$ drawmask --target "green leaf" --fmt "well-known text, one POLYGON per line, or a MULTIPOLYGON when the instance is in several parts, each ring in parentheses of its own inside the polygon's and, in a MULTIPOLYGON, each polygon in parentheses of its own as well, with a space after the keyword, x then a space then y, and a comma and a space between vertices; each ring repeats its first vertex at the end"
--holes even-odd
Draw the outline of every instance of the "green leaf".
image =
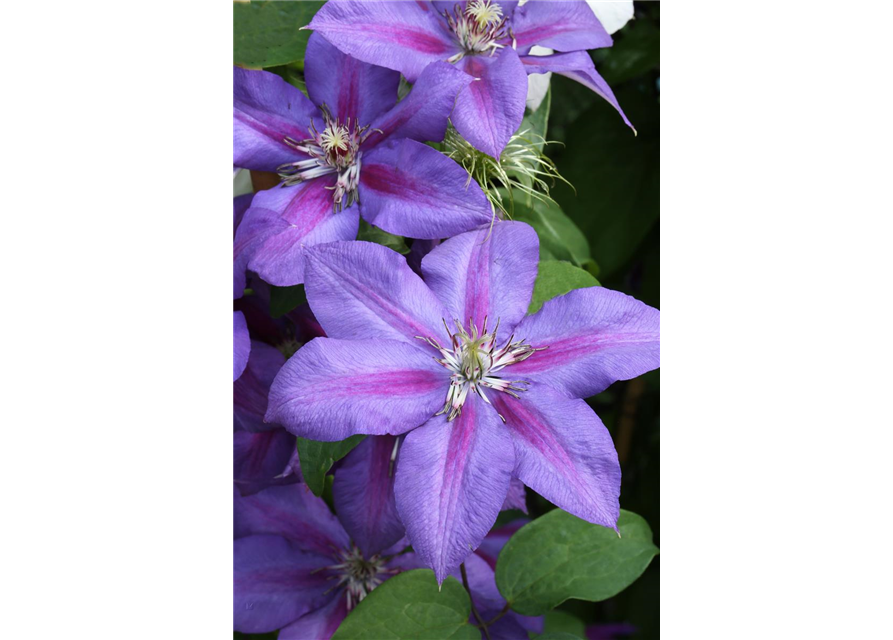
POLYGON ((555 202, 538 200, 534 198, 528 198, 525 194, 515 192, 512 219, 527 223, 535 229, 540 241, 540 259, 550 258, 569 261, 581 266, 591 259, 589 245, 587 239, 577 226, 561 209, 555 202))
POLYGON ((397 575, 375 589, 347 616, 331 640, 408 640, 425 639, 478 640, 482 637, 480 630, 470 625, 468 619, 471 612, 471 605, 467 592, 454 578, 448 577, 439 590, 432 570, 419 569, 397 575))
POLYGON ((559 610, 555 610, 545 613, 544 630, 545 634, 556 633, 563 633, 582 638, 586 636, 585 629, 586 625, 581 619, 569 613, 559 610))
POLYGON ((297 61, 303 61, 310 31, 300 29, 308 24, 324 2, 319 1, 285 2, 269 1, 265 2, 233 2, 233 20, 234 64, 244 67, 256 69, 281 65, 297 61))
POLYGON ((355 435, 344 440, 335 442, 320 442, 297 437, 297 448, 299 456, 302 475, 306 484, 316 496, 321 496, 325 488, 325 476, 334 463, 345 456, 364 439, 365 435, 355 435))
POLYGON ((541 152, 543 148, 548 128, 548 119, 550 114, 551 104, 551 85, 546 93, 542 102, 536 111, 527 110, 519 128, 519 132, 528 131, 525 137, 530 136, 531 141, 535 143, 536 148, 541 152))
POLYGON ((541 615, 570 598, 591 601, 601 601, 615 595, 630 585, 642 574, 658 551, 652 540, 652 533, 646 521, 636 514, 621 509, 618 525, 620 535, 612 529, 589 523, 559 509, 555 509, 520 529, 504 547, 497 561, 496 580, 499 590, 516 612, 530 616, 541 615))
POLYGON ((376 243, 387 247, 402 254, 408 254, 410 250, 403 237, 391 234, 361 219, 357 240, 376 243))
POLYGON ((307 301, 303 284, 285 287, 270 286, 270 314, 272 318, 279 318, 286 314, 307 301))
POLYGON ((538 273, 531 302, 528 310, 528 314, 536 313, 546 301, 575 289, 597 286, 601 284, 589 272, 574 266, 567 262, 552 260, 540 260, 538 267, 538 273))

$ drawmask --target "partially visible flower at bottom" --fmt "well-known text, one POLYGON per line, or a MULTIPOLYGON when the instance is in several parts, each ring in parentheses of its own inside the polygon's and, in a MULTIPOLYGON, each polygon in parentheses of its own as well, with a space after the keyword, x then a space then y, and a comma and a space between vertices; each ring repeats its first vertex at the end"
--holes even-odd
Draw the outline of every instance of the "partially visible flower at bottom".
MULTIPOLYGON (((424 567, 414 553, 401 553, 409 543, 404 538, 387 549, 374 549, 364 553, 352 541, 342 525, 323 500, 314 496, 303 484, 269 488, 249 497, 234 496, 234 629, 246 633, 264 633, 281 629, 278 640, 328 640, 348 613, 374 589, 399 572, 424 567)), ((496 588, 493 571, 483 558, 473 555, 465 561, 473 603, 486 621, 495 618, 506 604, 496 588)), ((527 630, 542 631, 542 618, 525 618, 509 611, 490 627, 492 639, 527 639, 527 630)))
POLYGON ((603 623, 590 625, 586 627, 586 636, 587 640, 620 640, 630 637, 638 630, 635 626, 627 622, 621 622, 619 623, 603 623))
POLYGON ((244 316, 241 311, 233 311, 233 318, 234 353, 233 370, 233 381, 235 382, 242 374, 247 364, 250 352, 250 339, 247 324, 244 316))

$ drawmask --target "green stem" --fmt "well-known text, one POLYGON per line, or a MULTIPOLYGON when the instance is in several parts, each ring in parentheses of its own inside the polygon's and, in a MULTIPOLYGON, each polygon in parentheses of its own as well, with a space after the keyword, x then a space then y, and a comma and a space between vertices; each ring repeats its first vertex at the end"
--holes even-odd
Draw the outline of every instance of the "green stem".
POLYGON ((468 593, 472 612, 475 618, 478 622, 485 636, 486 640, 492 640, 486 623, 482 619, 475 606, 469 585, 464 561, 460 566, 460 568, 463 585, 468 593))

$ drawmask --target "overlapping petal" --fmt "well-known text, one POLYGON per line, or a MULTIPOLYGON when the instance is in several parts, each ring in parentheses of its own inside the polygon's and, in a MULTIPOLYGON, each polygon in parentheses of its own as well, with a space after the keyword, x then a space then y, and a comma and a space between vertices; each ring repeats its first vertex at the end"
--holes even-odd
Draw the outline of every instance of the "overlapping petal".
POLYGON ((448 373, 422 351, 401 342, 386 340, 370 340, 356 341, 317 338, 304 346, 288 361, 277 376, 270 391, 266 421, 280 423, 296 435, 319 441, 338 441, 355 434, 401 434, 423 423, 442 406, 448 384, 448 373))
POLYGON ((380 553, 401 539, 405 531, 397 513, 394 492, 394 470, 391 458, 398 438, 392 436, 372 436, 366 438, 346 456, 334 478, 333 495, 336 511, 342 524, 354 542, 366 557, 380 553))
POLYGON ((241 376, 247 365, 249 357, 251 344, 246 321, 242 311, 233 311, 234 335, 234 351, 233 378, 234 382, 241 376))
POLYGON ((459 95, 451 120, 458 132, 476 148, 495 158, 499 157, 512 135, 518 130, 523 118, 527 92, 526 71, 514 49, 506 47, 493 56, 467 56, 457 63, 465 72, 475 78, 459 95))
POLYGON ((548 347, 524 361, 510 366, 511 376, 543 382, 574 397, 583 398, 598 394, 617 380, 628 380, 660 366, 660 312, 625 294, 600 287, 575 290, 546 302, 538 313, 524 319, 516 329, 517 335, 524 338, 534 347, 548 347))
POLYGON ((443 321, 447 314, 441 303, 420 278, 410 269, 401 255, 383 246, 365 242, 339 242, 315 247, 307 251, 306 279, 305 288, 308 300, 319 322, 329 337, 357 340, 381 338, 402 341, 428 353, 423 342, 414 336, 436 337, 443 340, 447 339, 443 321))
POLYGON ((331 600, 323 606, 302 616, 293 623, 283 628, 278 635, 278 640, 329 640, 334 634, 340 624, 347 615, 347 599, 340 590, 332 595, 331 600))
POLYGON ((300 91, 273 73, 236 68, 234 70, 234 121, 233 164, 237 167, 261 171, 275 171, 279 165, 296 159, 301 155, 284 142, 286 136, 298 141, 308 138, 311 119, 317 118, 317 124, 321 123, 318 110, 300 91))
POLYGON ((295 450, 295 437, 280 427, 269 431, 254 433, 242 431, 234 432, 233 460, 234 464, 234 482, 241 495, 246 496, 254 494, 270 486, 282 484, 292 484, 300 481, 300 476, 289 472, 289 466, 295 450))
POLYGON ((314 104, 327 106, 331 114, 343 124, 350 122, 351 129, 355 123, 366 127, 376 118, 395 105, 400 78, 399 72, 379 66, 372 65, 345 54, 331 44, 318 32, 310 36, 306 51, 304 73, 308 93, 314 104))
POLYGON ((541 56, 523 56, 521 60, 528 74, 554 72, 573 79, 587 87, 602 97, 617 110, 626 124, 635 131, 635 129, 626 116, 609 85, 598 73, 591 58, 587 52, 582 51, 541 56))
POLYGON ((304 278, 303 254, 307 246, 355 238, 359 227, 358 207, 352 206, 338 213, 333 211, 331 186, 335 184, 334 176, 325 176, 289 187, 279 187, 257 193, 236 234, 235 250, 250 253, 248 268, 258 273, 266 282, 279 286, 288 286, 302 283, 304 278))
POLYGON ((364 156, 360 180, 360 204, 363 217, 371 223, 390 233, 424 239, 433 239, 451 236, 490 223, 492 215, 488 200, 477 183, 470 179, 465 169, 447 156, 422 143, 407 139, 395 139, 386 142, 364 156))
POLYGON ((612 46, 612 39, 584 0, 531 0, 513 12, 512 31, 517 50, 525 50, 535 44, 561 51, 575 51, 612 46))
POLYGON ((535 230, 525 223, 505 221, 451 238, 428 253, 422 261, 422 271, 426 283, 446 307, 450 318, 466 323, 471 318, 480 330, 485 317, 489 317, 489 330, 500 320, 500 331, 507 337, 526 314, 536 278, 539 253, 539 242, 535 230))
POLYGON ((508 490, 514 463, 514 455, 510 436, 493 409, 475 396, 468 399, 461 414, 449 424, 444 416, 437 416, 406 436, 400 450, 395 490, 399 512, 415 551, 434 571, 438 582, 442 582, 476 548, 495 522, 508 490))
POLYGON ((409 94, 392 109, 383 115, 371 125, 369 135, 362 148, 367 150, 389 138, 408 138, 419 141, 439 141, 443 139, 447 125, 447 119, 453 110, 458 94, 472 82, 472 78, 454 66, 446 62, 434 62, 425 69, 413 86, 409 94))
POLYGON ((263 419, 267 408, 267 396, 276 374, 285 362, 285 356, 275 348, 257 341, 252 341, 250 354, 246 369, 233 386, 234 411, 234 429, 252 432, 266 431, 277 427, 273 424, 264 423, 263 419))
POLYGON ((262 633, 276 630, 324 604, 331 596, 325 593, 331 586, 323 572, 315 572, 331 563, 329 558, 302 551, 295 542, 273 535, 257 535, 235 540, 234 545, 234 629, 247 633, 262 633))
POLYGON ((524 484, 517 478, 513 477, 510 484, 509 490, 501 510, 507 510, 516 509, 528 514, 526 500, 526 490, 524 484))
POLYGON ((303 484, 295 484, 286 486, 271 487, 251 496, 234 496, 234 538, 240 538, 262 534, 276 535, 293 541, 301 551, 337 558, 340 551, 349 547, 349 538, 337 519, 330 511, 324 501, 316 496, 303 484))
POLYGON ((608 431, 585 401, 566 397, 545 385, 534 383, 517 400, 506 394, 494 394, 493 405, 505 419, 514 444, 516 463, 515 474, 529 487, 557 506, 587 521, 614 528, 619 515, 620 469, 615 449, 608 431))
POLYGON ((459 45, 450 32, 446 22, 433 5, 425 2, 367 2, 359 0, 337 0, 325 4, 311 21, 309 28, 321 33, 333 44, 346 53, 366 62, 398 70, 411 82, 415 81, 428 64, 440 60, 445 60, 459 51, 459 45))

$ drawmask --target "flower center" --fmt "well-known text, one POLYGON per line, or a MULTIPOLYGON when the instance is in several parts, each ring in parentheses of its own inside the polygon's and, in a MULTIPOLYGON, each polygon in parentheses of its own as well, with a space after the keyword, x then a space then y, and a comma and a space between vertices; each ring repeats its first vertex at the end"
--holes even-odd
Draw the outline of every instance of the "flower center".
POLYGON ((347 606, 348 612, 367 596, 372 590, 383 582, 389 574, 395 574, 396 570, 385 570, 385 560, 378 555, 373 556, 367 560, 355 545, 349 550, 342 551, 342 562, 326 568, 335 572, 335 576, 338 580, 337 586, 344 585, 347 599, 347 606))
POLYGON ((499 49, 505 46, 496 42, 506 37, 506 19, 502 14, 502 7, 491 0, 468 0, 464 12, 458 4, 454 7, 453 12, 445 11, 444 15, 448 22, 460 45, 464 50, 448 59, 450 63, 455 63, 466 55, 488 53, 492 55, 499 49))
POLYGON ((447 420, 452 422, 459 414, 470 393, 476 393, 489 405, 490 401, 485 391, 487 388, 506 393, 518 399, 517 391, 526 391, 526 381, 510 380, 495 375, 507 366, 527 359, 537 351, 545 349, 532 347, 523 340, 515 341, 513 335, 499 348, 497 338, 499 321, 490 334, 487 329, 487 317, 480 332, 475 324, 469 319, 470 332, 457 320, 453 321, 457 330, 451 333, 444 320, 444 325, 451 336, 451 348, 442 347, 434 338, 419 337, 440 352, 444 358, 435 360, 452 373, 444 408, 435 415, 447 414, 447 420))
POLYGON ((321 109, 326 126, 321 133, 317 131, 312 121, 310 125, 311 137, 299 142, 287 137, 283 141, 294 149, 311 157, 307 159, 281 165, 277 170, 284 185, 289 186, 322 176, 337 173, 338 177, 335 185, 327 188, 334 191, 333 204, 336 212, 358 201, 357 191, 361 165, 361 155, 360 146, 371 132, 367 132, 369 126, 360 126, 355 122, 352 130, 350 119, 344 124, 332 117, 326 106, 322 105, 321 109))

